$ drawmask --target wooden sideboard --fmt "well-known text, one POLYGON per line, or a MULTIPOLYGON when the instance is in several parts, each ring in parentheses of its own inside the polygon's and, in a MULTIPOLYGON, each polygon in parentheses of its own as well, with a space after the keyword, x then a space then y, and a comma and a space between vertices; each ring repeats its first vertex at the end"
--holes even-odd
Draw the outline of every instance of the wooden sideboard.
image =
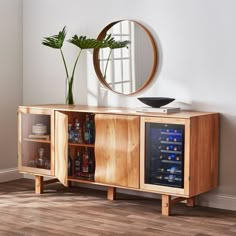
POLYGON ((116 188, 121 188, 162 194, 162 215, 169 215, 171 207, 176 202, 187 200, 187 205, 194 206, 196 196, 218 186, 219 120, 218 113, 187 111, 170 114, 136 112, 134 109, 122 108, 58 105, 39 105, 37 106, 19 106, 18 111, 18 163, 20 172, 35 175, 35 193, 42 193, 44 185, 59 181, 65 186, 69 186, 71 182, 79 182, 107 186, 107 199, 115 200, 116 188), (79 143, 70 143, 68 135, 68 124, 74 123, 75 119, 82 125, 85 121, 86 114, 90 114, 94 120, 96 134, 95 143, 88 144, 83 142, 79 143), (68 156, 71 155, 73 161, 77 152, 82 153, 85 149, 92 153, 95 165, 93 177, 87 178, 77 176, 73 173, 68 176, 68 156), (38 124, 47 125, 47 134, 38 134, 32 133, 32 126, 38 124), (174 130, 168 129, 164 130, 165 127, 178 127, 174 130), (167 166, 167 169, 158 167, 162 164, 167 166), (45 176, 54 178, 44 181, 45 176), (43 150, 43 154, 39 154, 39 149, 43 150), (180 129, 181 133, 173 133, 180 129), (43 158, 43 164, 39 161, 43 158), (169 165, 175 165, 172 169, 169 165), (160 139, 165 136, 165 140, 160 139), (150 149, 155 150, 150 153, 150 149))

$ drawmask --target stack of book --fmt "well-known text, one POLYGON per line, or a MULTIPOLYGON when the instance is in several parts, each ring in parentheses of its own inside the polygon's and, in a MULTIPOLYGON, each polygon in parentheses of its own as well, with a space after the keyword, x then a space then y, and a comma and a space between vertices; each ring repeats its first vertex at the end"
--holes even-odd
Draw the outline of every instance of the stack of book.
POLYGON ((165 113, 163 114, 175 113, 180 112, 180 108, 172 107, 162 107, 158 108, 148 107, 139 107, 141 108, 137 108, 136 111, 137 112, 152 113, 165 113))

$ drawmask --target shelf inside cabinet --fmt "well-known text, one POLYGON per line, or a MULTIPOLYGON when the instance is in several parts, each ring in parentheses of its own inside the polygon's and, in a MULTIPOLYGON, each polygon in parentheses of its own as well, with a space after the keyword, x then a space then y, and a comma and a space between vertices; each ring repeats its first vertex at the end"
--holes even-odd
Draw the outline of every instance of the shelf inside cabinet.
POLYGON ((69 176, 68 179, 68 181, 78 182, 85 183, 95 183, 94 177, 93 179, 88 179, 80 177, 69 176))
POLYGON ((24 138, 24 141, 31 142, 42 143, 46 143, 50 144, 51 143, 50 140, 40 139, 25 138, 24 138))
POLYGON ((90 144, 80 143, 68 143, 68 146, 80 147, 84 147, 93 148, 96 146, 94 144, 90 144))

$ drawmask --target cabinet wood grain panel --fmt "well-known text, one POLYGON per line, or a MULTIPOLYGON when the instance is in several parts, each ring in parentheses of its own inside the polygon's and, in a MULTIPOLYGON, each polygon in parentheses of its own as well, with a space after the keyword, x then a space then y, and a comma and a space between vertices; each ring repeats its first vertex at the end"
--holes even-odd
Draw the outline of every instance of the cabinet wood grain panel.
POLYGON ((38 194, 42 194, 43 192, 43 176, 40 176, 36 175, 35 178, 35 193, 38 194))
POLYGON ((208 115, 196 117, 191 118, 190 124, 191 128, 190 135, 190 171, 190 196, 198 195, 199 194, 210 190, 218 186, 218 163, 219 141, 219 114, 211 114, 213 115, 208 115))
POLYGON ((67 176, 67 166, 68 166, 67 162, 68 158, 67 157, 68 153, 67 148, 68 150, 68 141, 67 143, 68 137, 67 133, 68 127, 68 116, 60 112, 56 111, 55 112, 55 164, 54 162, 55 168, 55 175, 60 182, 64 185, 66 186, 68 185, 67 176))
POLYGON ((139 140, 140 136, 139 134, 140 130, 139 125, 139 116, 110 115, 106 114, 96 114, 95 117, 96 133, 95 150, 96 162, 95 181, 97 182, 120 186, 123 186, 135 188, 139 188, 139 140))

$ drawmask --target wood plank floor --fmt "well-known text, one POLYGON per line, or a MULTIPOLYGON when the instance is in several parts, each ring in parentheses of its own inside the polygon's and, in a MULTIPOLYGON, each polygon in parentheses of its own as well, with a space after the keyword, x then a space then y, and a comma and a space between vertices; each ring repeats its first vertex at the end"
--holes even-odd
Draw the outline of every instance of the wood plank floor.
POLYGON ((185 204, 178 204, 172 208, 172 216, 166 217, 161 215, 161 204, 160 200, 139 198, 132 196, 118 195, 118 200, 114 201, 110 201, 106 200, 106 193, 102 191, 73 187, 69 189, 65 188, 60 184, 53 184, 46 187, 46 193, 39 195, 34 194, 34 181, 25 179, 23 179, 0 184, 0 236, 65 236, 85 235, 92 236, 135 236, 182 236, 236 236, 236 212, 202 207, 197 206, 193 208, 185 206, 185 204))

